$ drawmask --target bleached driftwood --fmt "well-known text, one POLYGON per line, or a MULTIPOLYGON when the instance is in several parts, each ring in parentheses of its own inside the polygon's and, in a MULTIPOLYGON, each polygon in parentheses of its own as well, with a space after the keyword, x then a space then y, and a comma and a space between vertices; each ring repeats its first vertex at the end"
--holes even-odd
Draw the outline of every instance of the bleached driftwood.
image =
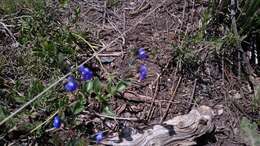
POLYGON ((199 107, 199 108, 191 110, 189 114, 178 116, 172 119, 165 122, 161 125, 155 125, 152 129, 144 130, 142 134, 132 130, 131 138, 131 142, 123 138, 115 137, 109 139, 101 143, 108 145, 121 146, 162 146, 170 144, 171 145, 179 145, 184 146, 193 145, 197 143, 193 140, 199 137, 212 131, 214 127, 212 123, 213 111, 210 107, 204 106, 199 107))

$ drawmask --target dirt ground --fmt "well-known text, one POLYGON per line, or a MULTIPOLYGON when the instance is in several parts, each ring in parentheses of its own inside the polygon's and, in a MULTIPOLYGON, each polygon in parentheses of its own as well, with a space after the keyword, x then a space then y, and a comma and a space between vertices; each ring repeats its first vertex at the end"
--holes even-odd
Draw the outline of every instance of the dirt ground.
MULTIPOLYGON (((161 121, 169 119, 178 115, 187 114, 193 107, 197 107, 201 105, 206 105, 214 109, 216 114, 214 118, 215 129, 213 134, 201 139, 198 145, 222 146, 242 146, 246 145, 240 135, 240 128, 239 130, 240 119, 245 116, 251 119, 259 117, 258 113, 252 109, 251 98, 254 94, 248 82, 239 80, 228 68, 221 63, 221 58, 216 57, 210 53, 210 46, 206 44, 196 44, 192 47, 192 51, 199 56, 198 61, 195 65, 191 64, 182 65, 182 70, 179 70, 178 64, 175 59, 177 48, 183 44, 184 36, 191 36, 200 28, 203 11, 206 10, 208 5, 206 1, 198 1, 168 0, 148 17, 141 22, 133 29, 125 34, 125 32, 143 18, 161 3, 161 1, 155 0, 133 0, 109 1, 85 0, 75 0, 70 3, 70 8, 80 6, 81 10, 79 22, 77 27, 84 31, 90 32, 91 41, 104 46, 108 44, 120 35, 124 35, 110 47, 105 50, 101 53, 100 58, 104 65, 105 70, 101 69, 100 79, 107 79, 106 69, 111 74, 121 79, 131 79, 131 84, 123 94, 119 97, 114 97, 109 104, 118 117, 130 118, 135 117, 143 120, 143 122, 123 121, 121 124, 139 129, 148 127, 161 121), (138 67, 142 64, 146 64, 148 68, 148 78, 143 81, 139 81, 138 74, 138 67), (141 47, 145 48, 149 56, 148 61, 141 61, 136 58, 136 50, 141 47), (168 105, 170 107, 167 112, 168 105)), ((118 123, 112 120, 106 119, 101 120, 87 115, 82 114, 86 126, 101 127, 112 132, 118 123), (96 123, 103 123, 103 125, 96 125, 96 123)), ((98 109, 95 101, 90 101, 86 111, 98 109)), ((73 135, 73 131, 66 131, 60 133, 65 139, 73 135)), ((79 62, 83 61, 89 56, 82 51, 79 58, 79 62)), ((101 68, 96 59, 87 64, 99 68, 101 68)), ((63 23, 66 23, 66 14, 64 14, 63 23)))
MULTIPOLYGON (((167 1, 163 6, 159 8, 150 16, 142 22, 134 29, 126 34, 118 41, 114 45, 103 52, 105 54, 121 54, 116 57, 101 57, 102 60, 111 59, 114 61, 104 66, 110 73, 114 73, 123 79, 131 77, 134 83, 126 92, 122 98, 116 98, 111 101, 114 111, 116 111, 118 116, 127 117, 136 117, 148 120, 143 123, 127 122, 125 124, 139 128, 158 123, 165 115, 168 104, 172 103, 165 119, 169 119, 177 115, 188 113, 191 108, 201 105, 206 105, 211 107, 218 113, 214 119, 214 123, 216 126, 215 134, 210 137, 207 145, 225 145, 229 146, 234 145, 245 145, 239 135, 239 122, 242 116, 251 116, 255 114, 250 107, 250 100, 253 95, 248 83, 241 83, 227 68, 224 72, 219 60, 208 54, 207 46, 198 44, 192 49, 200 51, 200 59, 204 60, 197 71, 183 72, 177 71, 176 62, 171 61, 176 49, 173 47, 181 45, 183 39, 184 33, 191 35, 198 30, 203 10, 207 9, 207 3, 202 1, 198 2, 177 0, 178 1, 167 1), (138 81, 136 74, 138 66, 144 62, 137 60, 135 56, 136 49, 144 46, 149 55, 149 59, 145 63, 149 69, 149 78, 143 82, 138 81), (156 102, 154 104, 150 103, 153 98, 156 102), (238 91, 242 89, 243 95, 238 91), (223 81, 223 71, 225 76, 223 81)), ((74 3, 76 5, 80 4, 82 9, 80 28, 85 29, 89 29, 94 34, 93 38, 97 38, 106 45, 108 43, 131 27, 151 10, 157 6, 159 2, 155 0, 147 1, 134 1, 121 1, 112 6, 106 3, 102 2, 93 1, 74 3)))

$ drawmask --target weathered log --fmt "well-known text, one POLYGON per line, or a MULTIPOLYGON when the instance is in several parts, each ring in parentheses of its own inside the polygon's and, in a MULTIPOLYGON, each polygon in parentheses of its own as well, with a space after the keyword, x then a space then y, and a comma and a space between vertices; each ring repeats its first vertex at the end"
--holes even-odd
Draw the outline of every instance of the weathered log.
POLYGON ((172 119, 165 122, 161 125, 156 125, 151 129, 145 130, 141 133, 138 133, 136 130, 132 131, 130 140, 126 140, 125 138, 120 138, 117 136, 104 141, 102 143, 107 145, 122 146, 154 146, 175 145, 179 145, 183 146, 192 145, 196 144, 195 139, 199 137, 212 131, 214 127, 212 123, 213 111, 210 107, 204 106, 199 107, 199 108, 191 110, 188 114, 175 117, 172 119))

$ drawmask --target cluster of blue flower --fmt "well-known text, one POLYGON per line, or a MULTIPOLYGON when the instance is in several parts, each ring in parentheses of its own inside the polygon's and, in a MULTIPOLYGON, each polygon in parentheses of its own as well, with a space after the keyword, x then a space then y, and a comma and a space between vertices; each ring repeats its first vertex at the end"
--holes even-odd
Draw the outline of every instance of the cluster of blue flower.
MULTIPOLYGON (((76 80, 73 76, 69 76, 67 77, 67 81, 64 86, 64 87, 67 92, 72 92, 76 91, 79 85, 76 80)), ((79 67, 79 70, 78 70, 81 75, 81 79, 84 81, 87 81, 92 79, 94 75, 92 71, 89 68, 85 67, 83 65, 79 67)), ((61 126, 61 120, 59 116, 57 114, 54 118, 53 123, 54 128, 60 128, 61 126)), ((102 141, 103 137, 103 132, 98 132, 95 136, 97 144, 98 143, 101 141, 102 141)))
MULTIPOLYGON (((81 79, 85 81, 90 80, 92 79, 94 75, 93 74, 93 73, 89 68, 85 67, 83 65, 79 67, 79 71, 81 75, 81 79)), ((73 92, 78 88, 78 84, 73 76, 69 76, 67 79, 68 81, 65 85, 64 87, 67 92, 73 92)))
MULTIPOLYGON (((65 90, 68 92, 75 92, 73 91, 77 90, 78 86, 79 86, 77 82, 73 76, 68 76, 67 79, 67 81, 65 85, 64 86, 65 90)), ((83 65, 79 67, 79 71, 81 75, 81 79, 85 81, 90 80, 94 77, 93 72, 88 68, 83 66, 83 65)), ((60 119, 58 115, 57 114, 54 118, 53 123, 54 128, 60 128, 61 124, 61 123, 60 119)))
MULTIPOLYGON (((64 86, 65 90, 68 92, 75 92, 73 91, 77 90, 78 86, 79 86, 77 82, 74 77, 70 75, 70 76, 67 77, 67 81, 65 85, 64 86)), ((81 79, 85 81, 91 80, 92 79, 94 75, 92 71, 89 68, 85 67, 83 65, 79 67, 79 71, 81 75, 81 79)), ((53 124, 54 128, 60 128, 61 124, 60 119, 58 115, 57 114, 54 118, 53 124)))
MULTIPOLYGON (((64 86, 65 90, 68 92, 73 92, 77 90, 79 85, 75 78, 71 75, 67 77, 67 81, 64 86)), ((92 71, 89 68, 85 67, 83 65, 79 67, 79 70, 78 70, 81 75, 81 79, 84 81, 87 81, 92 79, 94 75, 92 71)), ((148 72, 146 65, 142 64, 139 69, 140 79, 140 80, 144 80, 147 76, 148 72)), ((138 51, 138 58, 145 61, 148 57, 148 56, 144 48, 140 48, 138 51)), ((61 121, 59 116, 57 114, 54 118, 53 123, 54 128, 60 128, 61 124, 61 121)), ((103 132, 99 132, 95 135, 96 141, 98 144, 103 138, 103 132)))
MULTIPOLYGON (((146 66, 146 64, 145 66, 144 64, 140 66, 139 71, 140 76, 140 80, 144 80, 147 76, 148 72, 148 70, 146 66)), ((138 58, 141 60, 146 60, 148 57, 147 53, 146 53, 144 48, 140 48, 138 51, 138 58)))

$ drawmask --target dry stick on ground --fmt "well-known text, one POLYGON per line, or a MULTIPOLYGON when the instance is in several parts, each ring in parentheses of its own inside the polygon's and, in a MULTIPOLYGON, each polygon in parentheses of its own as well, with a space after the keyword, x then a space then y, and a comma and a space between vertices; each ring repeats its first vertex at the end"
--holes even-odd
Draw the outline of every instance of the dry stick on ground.
MULTIPOLYGON (((13 42, 14 47, 16 47, 20 46, 19 41, 18 43, 12 32, 8 29, 7 25, 2 22, 0 22, 0 24, 7 33, 10 38, 11 36, 11 38, 13 42)), ((1 26, 0 28, 1 30, 1 26)))
MULTIPOLYGON (((123 58, 124 53, 123 46, 125 46, 126 40, 125 40, 125 35, 122 35, 122 33, 117 26, 112 21, 110 21, 110 19, 108 18, 108 21, 114 30, 117 31, 120 35, 122 35, 122 46, 121 46, 121 53, 123 58)), ((126 19, 124 18, 124 19, 126 19)), ((124 16, 125 17, 125 16, 124 16)))
POLYGON ((106 53, 100 54, 97 56, 102 57, 118 57, 122 55, 123 54, 125 53, 119 52, 112 52, 110 53, 106 53))
POLYGON ((135 118, 130 118, 118 117, 112 116, 104 115, 96 113, 95 113, 97 116, 111 119, 120 120, 134 121, 141 121, 139 119, 135 118))
MULTIPOLYGON (((251 116, 247 113, 243 109, 240 104, 239 104, 235 101, 233 97, 231 99, 232 104, 231 102, 232 107, 233 105, 237 110, 238 108, 238 111, 249 119, 254 120, 259 120, 260 118, 259 116, 259 118, 257 117, 253 117, 251 116)), ((225 70, 224 72, 227 79, 228 83, 237 82, 239 82, 237 78, 236 80, 236 78, 231 75, 230 74, 230 73, 225 70), (235 78, 235 82, 234 79, 234 77, 235 78)), ((224 92, 225 90, 227 97, 229 93, 228 92, 225 87, 224 90, 224 92)), ((239 85, 235 84, 235 87, 236 85, 239 89, 240 85, 240 82, 239 85)), ((245 97, 244 93, 242 92, 239 93, 242 94, 243 97, 245 97)))
MULTIPOLYGON (((184 0, 183 10, 182 15, 181 25, 179 29, 179 34, 181 33, 183 25, 185 14, 186 9, 187 5, 187 0, 184 0)), ((180 43, 181 36, 182 35, 179 35, 179 38, 178 39, 180 43)))
MULTIPOLYGON (((94 46, 91 45, 86 39, 79 35, 75 33, 73 33, 71 34, 77 37, 86 43, 91 49, 94 53, 94 54, 98 54, 97 53, 95 49, 94 46)), ((106 70, 102 63, 101 58, 100 60, 99 55, 96 55, 95 57, 98 61, 101 67, 107 76, 108 75, 109 75, 108 71, 106 70)))
MULTIPOLYGON (((175 88, 175 89, 171 97, 170 101, 174 101, 173 100, 176 94, 180 83, 182 79, 182 76, 180 76, 175 88)), ((166 118, 172 103, 169 103, 168 105, 165 113, 160 121, 161 124, 165 119, 166 118)))
POLYGON ((160 75, 159 73, 155 81, 156 85, 155 92, 154 91, 152 102, 150 106, 150 109, 147 116, 147 120, 148 122, 151 118, 153 114, 152 115, 152 110, 154 107, 153 108, 155 100, 158 93, 158 87, 159 83, 160 79, 159 81, 160 77, 160 75))
MULTIPOLYGON (((122 35, 122 43, 124 46, 126 41, 125 40, 124 34, 123 36, 122 33, 116 25, 111 21, 110 21, 109 17, 107 20, 114 30, 116 31, 121 35, 122 35)), ((122 52, 123 52, 123 51, 122 50, 122 52)))
POLYGON ((49 90, 57 85, 57 84, 65 79, 70 75, 71 75, 72 72, 73 71, 77 70, 80 66, 85 64, 90 61, 90 60, 94 58, 100 53, 110 47, 122 37, 122 35, 124 35, 129 32, 133 29, 140 23, 143 21, 153 13, 167 1, 168 0, 164 0, 159 4, 144 17, 143 17, 138 21, 131 27, 127 30, 121 35, 116 38, 107 45, 105 46, 97 52, 95 53, 89 58, 83 62, 78 66, 75 68, 71 70, 71 72, 70 72, 63 76, 59 79, 57 80, 48 87, 41 92, 37 95, 34 97, 29 101, 23 105, 18 109, 3 120, 0 122, 0 126, 10 119, 11 118, 20 112, 25 108, 31 104, 33 102, 39 98, 43 95, 49 90))
POLYGON ((151 7, 150 3, 145 0, 142 2, 142 3, 135 11, 131 12, 130 13, 131 16, 137 15, 142 12, 150 8, 151 7))
POLYGON ((196 91, 197 79, 195 79, 193 87, 193 89, 190 99, 189 103, 190 103, 188 110, 189 112, 192 108, 193 104, 192 103, 194 99, 195 91, 196 91))
MULTIPOLYGON (((151 103, 153 102, 153 98, 149 96, 140 95, 130 91, 126 91, 128 92, 123 93, 123 97, 128 100, 138 102, 146 102, 151 103)), ((168 103, 179 104, 182 102, 177 101, 161 100, 156 100, 156 98, 154 102, 157 103, 167 102, 168 103)), ((189 104, 191 104, 189 103, 191 102, 185 101, 181 101, 189 104)), ((191 103, 192 104, 197 106, 199 105, 195 103, 191 103)))
POLYGON ((108 118, 109 119, 120 120, 135 121, 141 121, 139 119, 135 118, 129 118, 121 117, 111 116, 100 114, 95 112, 83 111, 83 113, 89 114, 93 114, 99 117, 108 118))

